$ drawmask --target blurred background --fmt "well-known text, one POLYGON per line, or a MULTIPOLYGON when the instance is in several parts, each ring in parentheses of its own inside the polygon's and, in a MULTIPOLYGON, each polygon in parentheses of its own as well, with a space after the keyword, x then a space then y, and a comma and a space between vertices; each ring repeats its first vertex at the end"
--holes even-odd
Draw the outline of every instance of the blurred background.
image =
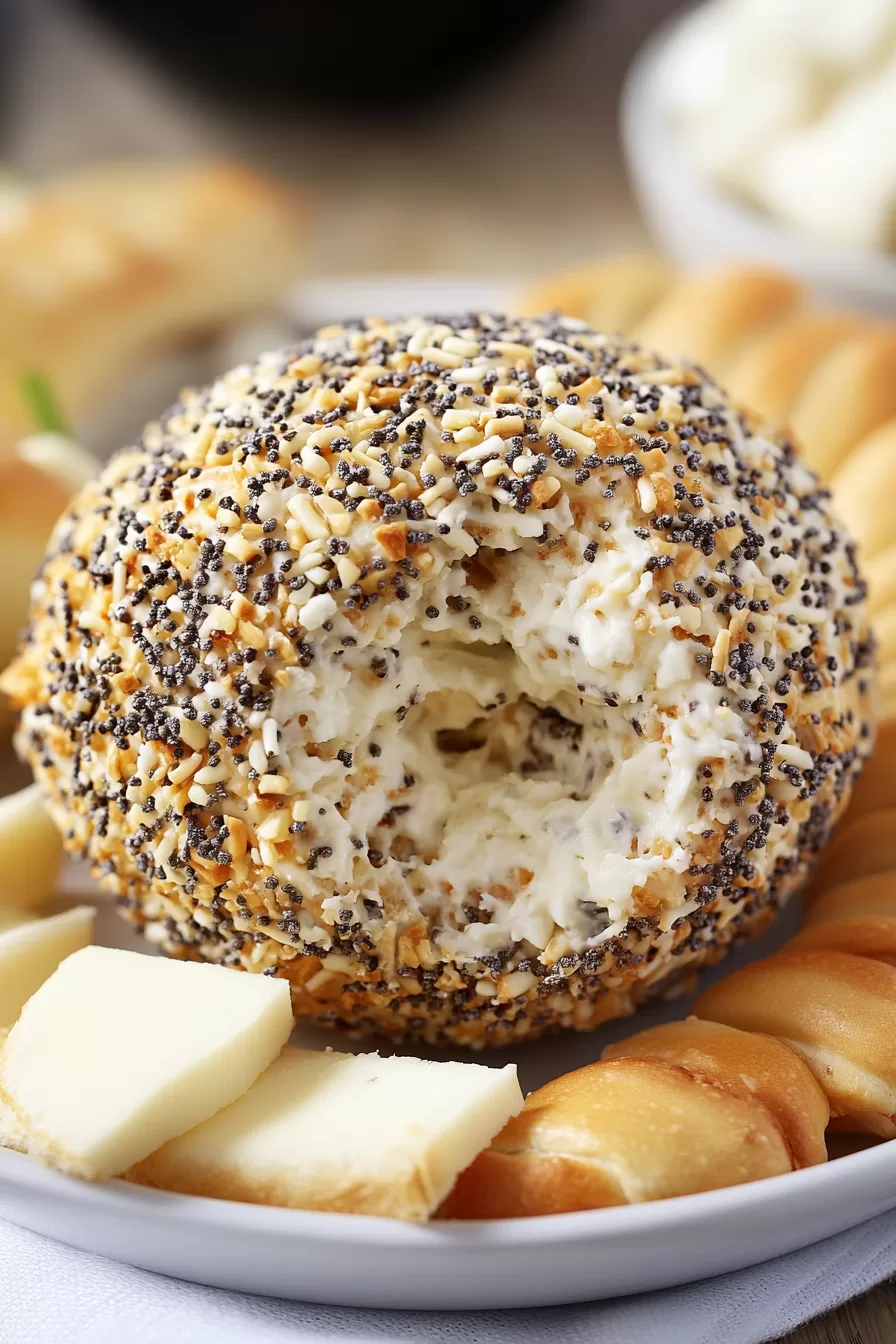
POLYGON ((645 238, 622 165, 616 116, 624 70, 643 39, 675 7, 669 0, 493 1, 487 5, 459 0, 443 12, 401 1, 382 9, 270 0, 223 7, 198 0, 23 0, 6 2, 14 37, 2 43, 7 61, 2 153, 12 170, 41 178, 102 157, 229 155, 296 186, 308 209, 305 268, 317 277, 388 271, 516 277, 606 248, 628 247, 645 238))
POLYGON ((0 663, 7 657, 25 612, 27 584, 65 497, 190 383, 340 317, 486 307, 532 312, 556 308, 708 368, 738 401, 791 431, 860 541, 882 629, 893 646, 892 687, 883 672, 885 711, 896 713, 896 532, 879 502, 896 483, 896 0, 710 0, 683 8, 672 0, 456 0, 446 11, 395 0, 384 10, 273 0, 230 6, 203 0, 0 0, 0 557, 9 576, 0 605, 0 663))

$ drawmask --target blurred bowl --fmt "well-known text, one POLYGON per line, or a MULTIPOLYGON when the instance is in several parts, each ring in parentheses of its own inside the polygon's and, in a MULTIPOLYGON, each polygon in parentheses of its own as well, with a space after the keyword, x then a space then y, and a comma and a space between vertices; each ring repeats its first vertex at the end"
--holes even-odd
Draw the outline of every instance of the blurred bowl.
POLYGON ((688 267, 748 259, 761 261, 788 271, 806 282, 822 300, 892 317, 896 309, 896 257, 888 254, 855 252, 824 245, 785 227, 720 190, 694 169, 660 97, 660 67, 682 15, 677 15, 657 29, 637 55, 627 75, 622 95, 621 118, 622 141, 632 184, 647 223, 662 250, 675 262, 688 267))
POLYGON ((299 105, 330 122, 356 117, 359 110, 376 119, 410 111, 415 117, 440 101, 455 107, 459 91, 509 62, 519 48, 542 37, 569 1, 559 0, 547 6, 540 0, 457 0, 445 13, 410 0, 394 0, 386 9, 284 0, 260 0, 227 6, 210 5, 207 0, 80 0, 157 64, 167 76, 176 75, 192 89, 198 88, 232 106, 251 109, 299 105))

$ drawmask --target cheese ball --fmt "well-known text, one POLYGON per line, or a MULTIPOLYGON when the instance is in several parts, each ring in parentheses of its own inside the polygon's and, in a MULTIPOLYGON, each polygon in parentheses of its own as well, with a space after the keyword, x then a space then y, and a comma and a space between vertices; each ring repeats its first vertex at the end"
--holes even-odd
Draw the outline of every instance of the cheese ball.
POLYGON ((78 496, 57 528, 34 592, 30 631, 3 684, 23 711, 18 738, 71 848, 86 855, 123 910, 164 952, 288 978, 297 1014, 391 1038, 495 1044, 560 1027, 588 1028, 685 984, 737 938, 760 928, 807 876, 869 751, 872 645, 853 545, 829 513, 827 497, 786 440, 749 421, 704 374, 555 315, 536 320, 467 315, 338 325, 190 391, 78 496))

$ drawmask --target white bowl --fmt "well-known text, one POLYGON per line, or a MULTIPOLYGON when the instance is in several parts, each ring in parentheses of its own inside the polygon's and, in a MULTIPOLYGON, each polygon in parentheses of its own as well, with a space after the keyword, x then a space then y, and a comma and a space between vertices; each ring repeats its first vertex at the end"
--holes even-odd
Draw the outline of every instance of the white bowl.
POLYGON ((627 75, 622 95, 621 124, 623 144, 634 190, 650 228, 662 251, 685 268, 729 261, 757 260, 776 266, 804 280, 821 300, 890 316, 896 313, 896 257, 884 254, 852 252, 816 242, 789 229, 721 191, 695 170, 661 100, 659 73, 663 57, 682 16, 678 15, 659 27, 638 54, 627 75))

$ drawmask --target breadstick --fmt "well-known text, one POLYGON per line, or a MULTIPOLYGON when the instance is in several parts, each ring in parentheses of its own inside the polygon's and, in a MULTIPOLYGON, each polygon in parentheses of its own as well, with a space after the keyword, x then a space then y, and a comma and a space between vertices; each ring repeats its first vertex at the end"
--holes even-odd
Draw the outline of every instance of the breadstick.
POLYGON ((805 383, 818 361, 865 326, 860 318, 847 314, 804 311, 790 316, 762 333, 749 344, 732 366, 727 377, 728 388, 735 398, 773 423, 785 425, 805 383))
POLYGON ((711 374, 724 381, 730 367, 752 339, 790 314, 800 301, 802 290, 797 282, 777 271, 756 266, 735 266, 724 270, 686 276, 678 281, 635 330, 634 337, 647 347, 674 359, 685 358, 707 368, 711 374))
POLYGON ((791 417, 791 426, 809 464, 826 480, 830 480, 838 467, 859 443, 878 426, 896 415, 896 326, 888 326, 861 333, 837 347, 817 365, 804 385, 791 417))
POLYGON ((659 299, 672 281, 672 274, 667 264, 658 257, 648 254, 622 254, 598 263, 573 269, 535 286, 524 293, 514 307, 522 314, 537 314, 557 310, 567 315, 581 318, 597 330, 627 334, 659 299))

